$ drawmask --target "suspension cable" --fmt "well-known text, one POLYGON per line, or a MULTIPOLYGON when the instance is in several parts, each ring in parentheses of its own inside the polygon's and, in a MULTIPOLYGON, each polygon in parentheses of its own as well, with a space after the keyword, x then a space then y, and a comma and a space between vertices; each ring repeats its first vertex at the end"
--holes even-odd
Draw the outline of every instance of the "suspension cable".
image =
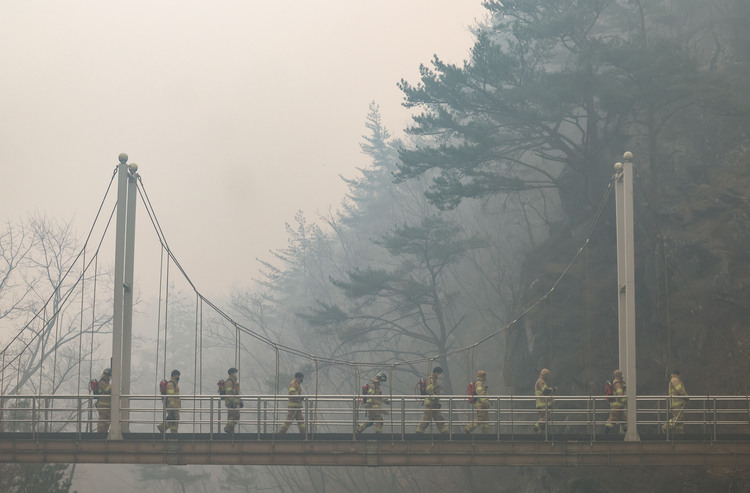
MULTIPOLYGON (((275 349, 277 353, 277 393, 278 391, 278 354, 279 350, 311 360, 337 364, 348 364, 352 362, 332 357, 326 357, 315 355, 303 350, 282 344, 258 333, 238 323, 230 316, 200 293, 169 247, 151 203, 141 177, 139 176, 140 185, 138 189, 158 238, 167 254, 169 271, 169 260, 173 262, 197 295, 220 316, 237 327, 243 332, 275 349)), ((574 256, 553 283, 549 290, 523 310, 509 323, 468 346, 449 351, 435 356, 398 362, 396 365, 410 365, 428 362, 430 369, 435 358, 443 358, 466 351, 470 348, 508 330, 550 297, 589 244, 591 236, 601 217, 603 211, 612 194, 615 176, 613 176, 608 185, 590 225, 587 236, 583 243, 574 256)), ((379 362, 359 364, 370 367, 382 366, 387 363, 379 362)))
MULTIPOLYGON (((611 182, 599 208, 595 215, 589 233, 583 245, 557 279, 547 293, 542 296, 524 310, 512 321, 501 328, 469 346, 460 348, 429 358, 421 358, 393 363, 393 367, 400 365, 409 365, 422 362, 428 362, 431 369, 433 361, 436 357, 445 357, 472 349, 478 344, 510 329, 522 318, 536 308, 539 304, 548 299, 576 261, 590 241, 591 233, 598 222, 604 206, 608 199, 612 189, 611 182)), ((201 314, 202 312, 202 302, 205 302, 221 316, 228 320, 234 322, 231 318, 203 296, 199 292, 170 249, 143 185, 141 177, 137 176, 141 186, 137 188, 146 205, 146 209, 162 245, 162 259, 165 251, 167 253, 165 310, 164 323, 164 354, 163 369, 166 374, 166 364, 168 333, 169 274, 171 259, 191 286, 196 294, 197 298, 201 304, 201 314)), ((331 357, 321 357, 302 350, 280 344, 246 327, 235 323, 237 328, 236 360, 239 360, 239 332, 243 332, 258 340, 275 348, 276 354, 276 376, 277 380, 276 391, 278 393, 279 381, 279 350, 281 349, 289 353, 313 360, 318 366, 318 361, 341 364, 350 364, 351 362, 331 357)), ((5 364, 5 352, 20 335, 20 331, 3 350, 3 370, 13 363, 17 357, 5 364)), ((44 317, 42 329, 33 336, 32 340, 44 333, 47 327, 46 303, 44 309, 44 317)), ((95 219, 82 251, 70 267, 76 264, 79 256, 84 255, 85 261, 85 248, 90 238, 96 223, 95 219)), ((117 172, 116 168, 105 194, 106 199, 117 172)), ((361 363, 366 366, 374 366, 380 365, 384 363, 361 363)), ((98 218, 105 200, 103 200, 96 217, 98 218)), ((91 357, 90 372, 92 371, 93 357, 91 357)), ((93 351, 93 327, 92 325, 92 353, 93 351)), ((95 320, 95 306, 92 312, 95 320)), ((161 297, 161 281, 160 277, 160 299, 161 297)), ((93 257, 98 260, 98 254, 93 257)), ((63 279, 68 275, 69 269, 63 279)), ((40 367, 40 380, 42 371, 40 367)), ((28 328, 28 324, 22 331, 28 328)), ((44 337, 42 343, 44 348, 44 337)), ((63 301, 67 300, 66 296, 63 301)), ((24 349, 28 347, 29 343, 24 349)))
MULTIPOLYGON (((38 319, 43 310, 46 311, 48 305, 61 288, 63 283, 85 250, 90 240, 113 182, 117 172, 117 168, 115 168, 109 183, 85 241, 83 247, 61 278, 59 282, 55 287, 52 294, 49 296, 44 304, 9 342, 5 346, 2 350, 2 354, 8 351, 12 344, 20 339, 21 335, 28 329, 34 321, 38 319)), ((38 331, 30 339, 13 358, 4 365, 3 369, 16 361, 20 356, 44 331, 38 331)), ((96 251, 98 253, 114 213, 114 208, 102 235, 96 251)), ((62 303, 65 302, 75 288, 80 279, 80 277, 73 286, 66 296, 62 297, 62 303)))
MULTIPOLYGON (((39 369, 39 384, 38 391, 41 396, 42 393, 42 381, 44 366, 40 360, 39 369)), ((45 334, 46 332, 47 315, 46 306, 45 307, 43 313, 42 327, 40 329, 39 333, 45 334)), ((48 335, 43 335, 40 341, 41 343, 41 357, 43 360, 45 353, 45 348, 46 342, 48 335)))
POLYGON ((80 318, 78 343, 78 352, 77 373, 77 388, 81 389, 81 370, 83 362, 82 359, 83 335, 84 306, 85 288, 85 274, 86 256, 86 252, 84 248, 83 257, 83 261, 81 287, 81 297, 80 318))
POLYGON ((57 359, 59 343, 59 335, 63 321, 63 316, 64 312, 62 308, 58 311, 59 315, 55 319, 55 335, 53 349, 53 362, 52 379, 50 388, 52 393, 55 391, 55 385, 57 365, 57 359))

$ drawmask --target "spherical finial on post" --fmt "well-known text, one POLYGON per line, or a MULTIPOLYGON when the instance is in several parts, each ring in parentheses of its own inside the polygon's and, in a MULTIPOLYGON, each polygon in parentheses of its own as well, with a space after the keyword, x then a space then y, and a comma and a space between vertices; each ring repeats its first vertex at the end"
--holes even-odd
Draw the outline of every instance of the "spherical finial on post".
POLYGON ((623 155, 623 159, 626 161, 632 161, 633 155, 630 151, 626 151, 623 155))
POLYGON ((120 162, 120 163, 124 164, 126 163, 128 159, 128 155, 126 153, 123 153, 119 154, 118 158, 120 162))
POLYGON ((128 167, 131 173, 136 173, 138 169, 138 165, 135 163, 130 163, 129 162, 128 167))
POLYGON ((614 169, 617 173, 621 172, 623 168, 623 164, 620 162, 618 162, 614 164, 614 169))

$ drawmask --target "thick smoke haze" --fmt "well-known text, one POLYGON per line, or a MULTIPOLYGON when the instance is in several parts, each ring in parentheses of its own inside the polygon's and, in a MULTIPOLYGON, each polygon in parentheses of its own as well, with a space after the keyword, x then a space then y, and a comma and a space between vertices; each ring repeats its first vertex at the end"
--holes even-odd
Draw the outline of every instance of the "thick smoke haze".
MULTIPOLYGON (((309 215, 338 206, 346 189, 338 175, 352 177, 356 168, 368 165, 359 148, 370 101, 379 103, 386 126, 396 135, 409 123, 409 112, 400 106, 403 97, 395 84, 402 78, 416 82, 420 63, 427 63, 434 54, 458 64, 467 57, 473 39, 468 28, 484 13, 480 1, 428 0, 361 2, 326 0, 321 2, 71 1, 4 2, 0 10, 0 132, 4 187, 0 199, 2 218, 14 221, 35 210, 57 219, 74 219, 78 236, 86 235, 121 151, 136 162, 171 247, 199 289, 208 296, 221 295, 257 276, 256 257, 267 258, 268 250, 285 247, 285 225, 299 209, 309 215)), ((139 209, 136 280, 144 294, 155 294, 158 284, 158 245, 145 214, 139 209)))

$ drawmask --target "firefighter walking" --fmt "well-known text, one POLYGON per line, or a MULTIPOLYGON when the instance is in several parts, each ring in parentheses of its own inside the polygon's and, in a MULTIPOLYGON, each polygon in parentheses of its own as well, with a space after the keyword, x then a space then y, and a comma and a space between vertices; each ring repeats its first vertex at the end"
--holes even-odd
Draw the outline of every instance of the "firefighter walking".
POLYGON ((240 418, 240 409, 243 405, 241 399, 235 396, 240 394, 238 379, 238 370, 235 368, 228 368, 228 377, 224 384, 224 404, 227 410, 227 422, 224 428, 225 433, 234 433, 234 429, 240 418))
POLYGON ((97 432, 102 433, 107 433, 110 427, 111 413, 111 383, 112 370, 110 368, 106 368, 102 373, 98 382, 95 394, 99 396, 96 404, 98 415, 97 432))
POLYGON ((481 426, 481 433, 489 433, 489 409, 490 405, 489 400, 486 396, 487 395, 486 376, 486 372, 482 370, 478 370, 474 386, 474 392, 477 397, 474 398, 474 406, 476 410, 476 415, 474 420, 464 428, 464 433, 472 433, 477 427, 481 426))
POLYGON ((305 435, 306 429, 303 412, 303 401, 301 383, 303 382, 304 376, 302 372, 297 372, 293 380, 290 382, 288 392, 288 411, 286 420, 279 429, 279 433, 283 434, 287 432, 292 422, 296 420, 300 434, 305 435))
POLYGON ((535 384, 536 408, 539 415, 539 419, 532 429, 535 433, 540 433, 544 431, 554 402, 553 393, 557 388, 549 386, 551 378, 551 372, 546 368, 541 370, 540 374, 535 384))
POLYGON ((389 404, 389 400, 382 397, 382 391, 380 387, 381 383, 387 381, 387 377, 384 373, 380 372, 371 379, 371 383, 368 388, 367 395, 364 399, 365 407, 367 410, 367 420, 359 425, 356 429, 357 434, 362 432, 371 425, 375 424, 375 433, 382 433, 383 427, 383 416, 388 412, 381 409, 383 404, 389 404))
MULTIPOLYGON (((670 376, 670 380, 668 388, 669 401, 669 405, 671 412, 671 417, 668 422, 668 426, 670 431, 676 434, 684 434, 684 409, 689 399, 684 385, 681 379, 679 370, 673 370, 670 376)), ((662 431, 666 433, 667 425, 662 425, 662 431)))
POLYGON ((157 426, 158 432, 163 433, 167 429, 169 429, 171 433, 177 433, 178 429, 180 414, 179 410, 181 406, 180 392, 178 383, 180 379, 180 371, 175 369, 171 373, 170 379, 166 385, 166 408, 167 412, 165 422, 157 426))
POLYGON ((445 434, 449 433, 448 427, 445 424, 445 420, 440 411, 441 406, 438 395, 440 394, 441 388, 438 382, 438 378, 442 373, 442 367, 435 367, 427 380, 426 387, 426 391, 427 397, 423 400, 424 412, 416 430, 416 434, 424 434, 426 429, 430 422, 434 420, 440 433, 445 434))
POLYGON ((626 415, 625 411, 627 400, 625 396, 625 384, 622 370, 614 370, 614 378, 612 384, 612 396, 608 398, 610 406, 610 414, 604 429, 605 435, 614 429, 616 423, 619 423, 621 432, 626 432, 627 428, 626 420, 626 415))

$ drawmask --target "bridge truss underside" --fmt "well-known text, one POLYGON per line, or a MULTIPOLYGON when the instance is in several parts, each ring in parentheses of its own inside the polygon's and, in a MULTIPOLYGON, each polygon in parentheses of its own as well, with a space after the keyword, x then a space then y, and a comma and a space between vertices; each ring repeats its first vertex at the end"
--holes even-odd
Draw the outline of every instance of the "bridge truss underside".
POLYGON ((589 442, 567 441, 554 442, 542 441, 476 441, 363 439, 359 440, 326 439, 306 440, 299 439, 279 440, 209 440, 192 437, 162 440, 151 437, 130 437, 120 440, 58 436, 53 438, 0 438, 0 462, 31 463, 60 463, 248 465, 329 466, 665 466, 746 467, 750 462, 750 441, 731 441, 713 442, 693 441, 589 442))

